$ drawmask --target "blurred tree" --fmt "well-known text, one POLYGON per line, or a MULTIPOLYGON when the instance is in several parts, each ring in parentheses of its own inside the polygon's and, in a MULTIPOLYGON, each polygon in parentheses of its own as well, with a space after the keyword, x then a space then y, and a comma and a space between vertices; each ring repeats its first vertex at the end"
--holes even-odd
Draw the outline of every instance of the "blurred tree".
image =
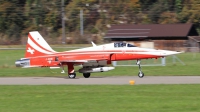
POLYGON ((24 27, 23 23, 24 17, 23 12, 23 8, 25 1, 26 0, 19 0, 21 1, 15 0, 1 0, 0 3, 0 33, 2 33, 7 36, 10 41, 11 42, 15 42, 19 41, 21 32, 22 31, 24 27))
MULTIPOLYGON (((50 12, 50 8, 51 4, 49 3, 48 5, 48 0, 27 0, 26 3, 26 8, 25 8, 27 20, 26 19, 26 24, 25 24, 27 28, 29 27, 33 27, 36 29, 34 30, 39 30, 41 28, 46 24, 44 23, 48 24, 50 24, 46 22, 45 19, 46 16, 49 17, 48 12, 50 12)), ((47 22, 51 22, 53 21, 49 21, 47 22)), ((54 15, 53 17, 55 18, 54 15)))
POLYGON ((139 1, 141 8, 142 11, 149 11, 151 6, 159 0, 139 0, 139 1))
POLYGON ((139 5, 139 0, 130 0, 130 2, 126 7, 125 9, 124 7, 124 14, 126 14, 126 18, 128 18, 127 24, 128 23, 139 23, 141 18, 139 17, 141 16, 136 15, 140 12, 138 11, 141 11, 140 4, 139 5))
MULTIPOLYGON (((155 23, 159 24, 176 23, 194 23, 199 30, 200 28, 200 0, 116 0, 64 0, 65 4, 65 10, 66 30, 67 36, 77 38, 69 41, 72 43, 81 40, 83 42, 87 42, 83 40, 89 40, 89 35, 94 34, 96 35, 97 42, 99 42, 106 32, 108 27, 112 24, 146 24, 155 23), (84 23, 84 27, 85 37, 81 37, 79 32, 80 28, 80 12, 81 8, 83 11, 84 23)), ((56 37, 52 40, 60 39, 59 38, 61 34, 61 0, 0 0, 0 35, 7 38, 8 43, 19 43, 20 39, 23 35, 27 35, 28 31, 38 30, 46 37, 56 37)), ((55 41, 51 42, 55 44, 55 41)))
POLYGON ((177 14, 180 13, 183 7, 183 1, 185 0, 175 0, 175 10, 177 14))
POLYGON ((72 1, 66 8, 66 15, 67 21, 65 22, 67 22, 66 26, 69 26, 69 31, 80 30, 78 29, 80 25, 80 10, 83 10, 84 26, 85 27, 87 27, 87 25, 91 25, 92 23, 94 25, 96 21, 96 19, 98 19, 99 14, 98 16, 97 8, 93 5, 98 1, 96 0, 84 0, 82 1, 76 0, 72 1))
POLYGON ((158 23, 159 17, 160 19, 160 14, 162 14, 164 12, 169 10, 169 6, 168 1, 159 0, 159 1, 155 3, 155 4, 151 6, 148 14, 148 17, 151 19, 152 23, 158 23))
POLYGON ((179 13, 179 17, 178 18, 180 22, 185 23, 194 23, 194 24, 198 29, 199 33, 200 31, 200 1, 198 0, 185 0, 183 4, 184 4, 182 11, 179 13))
POLYGON ((160 17, 158 21, 159 24, 170 24, 176 23, 180 22, 178 21, 176 13, 170 12, 163 12, 160 16, 160 17))

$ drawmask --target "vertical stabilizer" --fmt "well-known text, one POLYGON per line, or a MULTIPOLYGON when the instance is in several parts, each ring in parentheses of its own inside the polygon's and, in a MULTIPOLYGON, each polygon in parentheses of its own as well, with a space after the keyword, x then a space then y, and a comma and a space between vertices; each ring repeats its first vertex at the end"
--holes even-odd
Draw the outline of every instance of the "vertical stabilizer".
POLYGON ((44 39, 39 33, 38 31, 31 31, 33 32, 29 32, 28 37, 27 46, 26 44, 26 49, 25 58, 29 57, 33 57, 46 55, 55 53, 57 52, 53 50, 44 39))

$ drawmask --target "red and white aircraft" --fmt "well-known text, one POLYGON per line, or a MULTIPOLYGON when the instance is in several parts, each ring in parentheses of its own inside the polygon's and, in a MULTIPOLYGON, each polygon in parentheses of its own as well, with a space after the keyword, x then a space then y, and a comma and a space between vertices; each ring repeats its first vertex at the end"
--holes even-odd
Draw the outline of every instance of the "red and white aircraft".
POLYGON ((180 52, 165 50, 160 50, 136 47, 135 45, 123 42, 118 42, 107 44, 97 46, 92 42, 93 47, 90 47, 79 49, 61 52, 57 52, 52 49, 39 33, 38 31, 32 31, 34 32, 29 32, 27 44, 26 49, 25 57, 18 60, 15 63, 17 67, 29 68, 30 67, 43 67, 58 68, 62 68, 62 72, 60 73, 65 73, 64 68, 67 64, 68 70, 68 74, 69 78, 75 78, 76 74, 74 70, 74 66, 78 65, 82 65, 82 68, 78 70, 80 71, 78 72, 83 73, 84 78, 88 78, 90 77, 90 73, 97 72, 103 72, 107 71, 112 70, 115 68, 106 65, 110 65, 112 61, 133 60, 137 60, 137 65, 139 65, 139 71, 138 75, 141 79, 144 75, 145 74, 141 71, 140 62, 141 59, 158 58, 176 54, 180 53, 180 52))

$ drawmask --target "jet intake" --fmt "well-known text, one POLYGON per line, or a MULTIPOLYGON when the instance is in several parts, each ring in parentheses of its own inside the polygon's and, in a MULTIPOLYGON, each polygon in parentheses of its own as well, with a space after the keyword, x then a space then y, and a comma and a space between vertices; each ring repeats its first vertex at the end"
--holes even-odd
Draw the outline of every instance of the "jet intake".
POLYGON ((115 69, 114 67, 98 67, 96 68, 83 68, 79 69, 79 73, 89 73, 100 72, 104 72, 115 69))
POLYGON ((15 63, 16 67, 26 67, 30 66, 30 59, 20 59, 22 60, 17 60, 15 63))

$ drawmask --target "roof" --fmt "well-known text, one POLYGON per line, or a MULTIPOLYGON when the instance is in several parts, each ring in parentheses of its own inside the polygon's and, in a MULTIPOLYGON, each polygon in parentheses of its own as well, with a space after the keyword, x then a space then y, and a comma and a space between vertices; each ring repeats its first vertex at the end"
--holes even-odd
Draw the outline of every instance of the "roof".
POLYGON ((113 39, 114 38, 124 38, 128 39, 133 38, 147 38, 152 39, 169 38, 173 39, 174 38, 187 38, 187 36, 198 36, 198 34, 195 28, 194 28, 193 24, 123 24, 119 25, 113 25, 108 29, 107 33, 104 38, 106 39, 107 38, 113 39))

